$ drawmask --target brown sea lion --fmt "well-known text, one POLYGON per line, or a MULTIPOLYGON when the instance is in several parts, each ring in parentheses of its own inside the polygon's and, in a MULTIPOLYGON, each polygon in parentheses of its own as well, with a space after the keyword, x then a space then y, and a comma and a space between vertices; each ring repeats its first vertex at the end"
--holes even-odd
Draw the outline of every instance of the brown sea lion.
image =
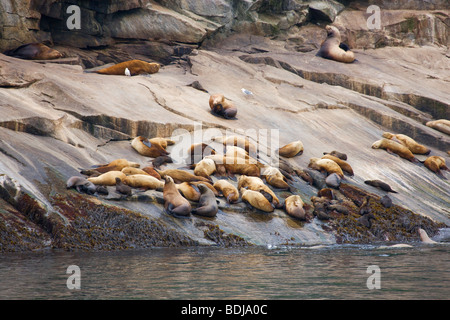
POLYGON ((198 162, 195 166, 194 171, 194 175, 201 176, 209 179, 212 174, 216 171, 216 166, 214 160, 206 158, 205 158, 198 162))
POLYGON ((313 157, 310 160, 308 167, 309 168, 320 171, 326 171, 328 175, 329 174, 334 173, 338 174, 341 178, 344 178, 344 174, 341 168, 335 161, 328 159, 322 159, 313 157))
POLYGON ((163 189, 163 193, 164 205, 166 212, 177 217, 184 217, 189 216, 192 208, 189 201, 181 195, 176 187, 173 179, 169 176, 165 176, 164 179, 165 181, 163 189))
POLYGON ((193 186, 190 182, 184 182, 179 184, 175 184, 175 185, 177 189, 186 199, 191 201, 198 202, 200 198, 201 194, 197 186, 193 186))
POLYGON ((141 169, 143 170, 143 171, 151 176, 152 176, 158 179, 159 180, 161 180, 161 177, 157 171, 152 166, 148 166, 141 169))
POLYGON ((122 179, 123 182, 131 187, 136 188, 148 189, 161 190, 163 189, 164 183, 154 177, 147 174, 134 174, 136 175, 131 175, 127 176, 126 175, 124 179, 122 179))
POLYGON ((213 192, 215 196, 219 196, 219 191, 213 186, 212 182, 200 181, 191 181, 190 184, 198 187, 199 184, 203 184, 207 186, 213 192))
POLYGON ((304 209, 304 203, 299 195, 291 195, 285 199, 285 203, 284 204, 285 210, 288 215, 301 220, 306 220, 306 213, 304 209))
POLYGON ((173 159, 170 156, 166 155, 162 155, 164 156, 159 156, 155 158, 152 162, 152 164, 154 168, 158 168, 162 165, 166 164, 167 163, 173 163, 173 159))
POLYGON ((61 58, 63 57, 62 53, 45 45, 41 43, 28 43, 30 44, 25 44, 18 47, 14 49, 4 52, 4 54, 10 56, 21 59, 32 60, 51 60, 61 58))
POLYGON ((449 170, 447 166, 444 158, 440 156, 429 156, 424 162, 424 166, 433 172, 437 174, 442 175, 442 174, 441 170, 445 170, 447 171, 449 170))
POLYGON ((278 149, 278 151, 279 155, 288 158, 303 154, 304 148, 303 143, 299 140, 292 142, 278 149))
POLYGON ((338 164, 344 172, 348 173, 349 175, 353 176, 354 174, 353 170, 350 164, 344 160, 341 159, 335 156, 327 154, 329 155, 323 155, 322 159, 328 159, 332 160, 338 164))
POLYGON ((213 185, 215 189, 222 193, 222 194, 226 199, 228 203, 236 203, 239 199, 239 193, 237 188, 232 184, 226 180, 222 179, 218 179, 213 185))
POLYGON ((189 172, 183 170, 177 169, 168 169, 166 170, 158 170, 156 171, 160 174, 161 178, 164 178, 165 176, 169 176, 173 178, 173 180, 177 183, 187 182, 200 181, 210 182, 211 180, 207 178, 201 176, 197 176, 189 172))
POLYGON ((230 119, 235 118, 235 117, 237 113, 237 109, 231 101, 225 98, 223 94, 214 94, 210 96, 209 100, 209 104, 210 108, 213 113, 223 117, 226 119, 230 119))
POLYGON ((237 189, 240 190, 243 188, 259 192, 261 190, 262 190, 268 193, 272 196, 273 200, 272 202, 276 208, 281 208, 282 206, 278 198, 272 190, 266 185, 264 183, 262 179, 258 177, 252 176, 241 175, 238 180, 238 184, 237 189))
POLYGON ((265 212, 272 212, 274 211, 274 207, 272 203, 261 193, 258 191, 251 190, 242 188, 244 189, 241 189, 242 196, 241 194, 242 201, 243 201, 249 204, 253 207, 257 209, 261 210, 265 212))
POLYGON ((212 147, 209 145, 205 143, 195 143, 190 146, 188 150, 188 160, 190 160, 189 164, 193 164, 198 162, 202 159, 207 156, 216 154, 216 150, 212 147))
POLYGON ((412 162, 417 162, 417 160, 414 156, 412 152, 406 147, 398 142, 389 139, 383 138, 372 144, 372 148, 375 149, 384 149, 389 152, 396 154, 402 158, 406 159, 412 162))
POLYGON ((406 135, 402 134, 393 134, 389 132, 385 132, 382 134, 383 138, 390 139, 395 141, 396 140, 401 144, 408 148, 413 154, 419 154, 428 155, 431 151, 430 149, 423 145, 418 143, 413 139, 406 135))
POLYGON ((199 204, 197 208, 192 209, 191 213, 198 215, 209 217, 215 217, 218 211, 218 206, 216 198, 213 192, 205 185, 201 183, 198 186, 198 187, 201 193, 200 199, 199 200, 199 204))
POLYGON ((336 157, 342 160, 346 161, 347 159, 347 155, 344 153, 339 152, 339 151, 334 150, 332 151, 328 153, 329 152, 325 152, 322 154, 327 155, 331 155, 336 157))
POLYGON ((375 187, 379 188, 387 192, 397 193, 397 191, 395 191, 386 183, 380 180, 365 180, 364 183, 372 186, 375 187))
POLYGON ((129 60, 116 64, 112 66, 108 67, 95 71, 96 73, 108 75, 125 75, 125 70, 128 69, 131 76, 143 74, 153 74, 158 72, 160 68, 160 64, 156 63, 150 63, 145 61, 139 60, 129 60))
POLYGON ((103 165, 101 165, 98 167, 94 169, 96 171, 100 173, 105 173, 111 171, 120 171, 124 168, 127 167, 131 167, 138 168, 141 166, 137 163, 128 161, 129 160, 123 159, 116 159, 107 164, 103 165))
POLYGON ((339 30, 333 26, 329 25, 326 26, 327 36, 326 40, 322 43, 321 47, 318 52, 317 55, 324 58, 334 60, 340 62, 350 63, 354 61, 355 57, 353 52, 349 50, 345 50, 340 47, 341 40, 341 36, 339 30))
POLYGON ((90 177, 86 179, 96 185, 111 186, 115 186, 117 177, 121 179, 123 182, 126 177, 126 176, 123 172, 119 171, 109 171, 104 173, 97 177, 90 177))
POLYGON ((169 154, 159 143, 151 143, 150 140, 142 136, 137 136, 139 137, 136 137, 132 140, 131 145, 138 153, 144 156, 155 158, 159 157, 160 156, 165 156, 169 154))
POLYGON ((450 135, 450 120, 444 119, 437 119, 439 120, 428 121, 425 125, 439 131, 448 135, 450 135))
POLYGON ((116 191, 121 194, 128 196, 131 196, 132 194, 132 188, 129 186, 123 183, 122 180, 118 177, 116 177, 116 191))

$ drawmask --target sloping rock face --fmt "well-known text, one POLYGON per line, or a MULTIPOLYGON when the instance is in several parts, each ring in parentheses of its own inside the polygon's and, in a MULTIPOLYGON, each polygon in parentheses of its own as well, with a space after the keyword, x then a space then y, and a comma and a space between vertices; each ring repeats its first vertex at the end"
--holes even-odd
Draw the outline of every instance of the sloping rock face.
MULTIPOLYGON (((417 228, 424 228, 431 237, 450 224, 448 171, 439 176, 419 163, 413 163, 385 151, 370 148, 385 131, 405 134, 430 148, 430 155, 439 155, 449 162, 450 136, 425 125, 429 120, 450 119, 448 32, 449 2, 406 1, 397 7, 386 1, 375 2, 381 9, 381 30, 367 30, 367 6, 361 2, 297 1, 196 1, 184 0, 152 1, 74 1, 81 9, 82 29, 69 31, 66 27, 68 1, 2 1, 0 49, 7 50, 27 42, 46 41, 65 54, 65 58, 53 61, 26 61, 0 54, 0 251, 36 250, 49 247, 68 249, 107 250, 159 246, 211 245, 229 246, 299 244, 365 243, 381 241, 418 241, 417 228), (320 213, 318 203, 313 201, 324 184, 325 176, 314 170, 308 170, 315 179, 311 185, 293 173, 290 191, 273 189, 282 201, 292 193, 299 194, 305 202, 308 220, 301 221, 291 217, 281 208, 265 215, 241 202, 231 205, 218 196, 220 211, 214 219, 191 215, 188 219, 178 219, 164 212, 162 192, 154 190, 133 190, 133 195, 127 198, 116 194, 114 187, 108 187, 109 195, 88 195, 66 187, 66 180, 87 168, 121 158, 147 166, 152 159, 140 155, 130 145, 135 136, 171 137, 177 143, 167 148, 175 162, 164 166, 191 171, 185 162, 187 149, 193 142, 207 142, 220 151, 222 146, 210 138, 228 133, 248 136, 260 149, 260 161, 277 162, 275 148, 300 139, 304 146, 304 154, 285 160, 294 168, 306 171, 311 158, 333 150, 346 152, 355 176, 346 175, 339 188, 332 190, 334 199, 341 207, 320 213), (315 56, 326 35, 324 26, 332 22, 340 29, 344 40, 356 54, 357 61, 348 65, 315 56), (162 66, 157 74, 128 77, 100 75, 86 69, 131 59, 161 62, 162 66), (227 120, 211 114, 207 99, 214 93, 222 93, 238 107, 237 119, 227 120), (389 194, 394 204, 390 209, 380 205, 380 199, 387 193, 363 183, 374 178, 387 182, 399 193, 389 194), (369 227, 361 222, 361 208, 365 198, 374 217, 369 227), (192 85, 196 80, 207 92, 192 85), (252 95, 243 94, 242 88, 250 90, 252 95)), ((331 208, 337 203, 327 202, 326 207, 331 208)))

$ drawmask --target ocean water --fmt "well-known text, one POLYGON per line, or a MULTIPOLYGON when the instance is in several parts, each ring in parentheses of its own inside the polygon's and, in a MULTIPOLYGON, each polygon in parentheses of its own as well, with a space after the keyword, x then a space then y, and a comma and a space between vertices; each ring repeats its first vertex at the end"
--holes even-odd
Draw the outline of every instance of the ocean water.
POLYGON ((194 299, 201 300, 230 299, 260 300, 325 299, 337 300, 356 299, 394 300, 403 299, 432 299, 447 300, 450 295, 450 243, 428 245, 418 243, 406 248, 399 248, 383 246, 338 245, 307 247, 278 247, 218 248, 204 247, 182 248, 159 248, 131 251, 109 252, 62 252, 52 251, 21 254, 11 253, 0 255, 0 299, 5 300, 95 300, 114 299, 171 300, 194 299))

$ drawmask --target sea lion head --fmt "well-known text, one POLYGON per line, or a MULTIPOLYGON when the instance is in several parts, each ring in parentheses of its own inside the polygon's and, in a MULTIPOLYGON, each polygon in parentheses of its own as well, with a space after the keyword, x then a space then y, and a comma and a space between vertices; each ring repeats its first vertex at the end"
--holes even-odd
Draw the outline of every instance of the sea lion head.
POLYGON ((333 38, 335 37, 340 39, 340 33, 338 29, 335 26, 327 25, 325 28, 327 32, 327 38, 333 38))
POLYGON ((174 182, 173 178, 167 175, 163 177, 165 178, 164 179, 165 183, 174 183, 174 182))
POLYGON ((202 194, 206 192, 208 189, 208 187, 204 184, 198 184, 197 186, 199 190, 202 194))
POLYGON ((382 137, 389 139, 392 139, 394 136, 395 135, 389 132, 384 132, 382 135, 382 137))
POLYGON ((374 142, 371 147, 374 149, 379 149, 381 146, 381 142, 383 141, 379 140, 375 142, 374 142))

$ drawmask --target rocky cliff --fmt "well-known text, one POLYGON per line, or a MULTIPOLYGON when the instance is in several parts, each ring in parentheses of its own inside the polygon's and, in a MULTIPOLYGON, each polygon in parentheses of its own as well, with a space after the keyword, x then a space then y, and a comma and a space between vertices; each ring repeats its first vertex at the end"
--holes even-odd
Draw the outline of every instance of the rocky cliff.
MULTIPOLYGON (((441 227, 450 225, 448 172, 442 177, 424 167, 370 146, 386 131, 408 135, 431 149, 431 154, 449 159, 450 137, 425 125, 429 120, 450 119, 449 94, 450 69, 448 39, 450 5, 445 1, 370 1, 380 8, 381 29, 367 29, 369 3, 358 1, 314 1, 224 0, 202 1, 179 0, 101 1, 20 1, 0 0, 0 48, 2 52, 28 42, 43 42, 63 53, 65 58, 49 61, 26 61, 0 54, 0 216, 1 252, 47 248, 116 249, 139 247, 191 245, 264 245, 391 241, 418 241, 417 227, 423 227, 433 237, 441 227), (229 205, 220 197, 220 212, 214 219, 193 216, 188 219, 176 219, 162 211, 162 192, 134 190, 133 196, 123 199, 110 187, 108 196, 82 194, 65 188, 66 180, 86 168, 121 158, 147 165, 151 159, 139 155, 130 145, 131 139, 138 135, 171 137, 178 143, 168 148, 175 161, 167 167, 186 168, 182 161, 191 142, 208 141, 211 133, 225 133, 227 129, 239 134, 251 131, 275 137, 280 146, 299 139, 305 145, 303 154, 287 161, 293 166, 306 170, 311 158, 333 150, 345 152, 356 174, 346 177, 333 196, 346 205, 345 214, 335 210, 325 219, 318 219, 312 199, 323 186, 320 176, 312 186, 294 175, 292 192, 275 190, 282 200, 292 193, 300 194, 308 206, 309 221, 298 221, 279 209, 270 214, 262 214, 241 203, 229 205), (345 64, 321 58, 315 55, 326 35, 326 24, 338 26, 344 40, 355 53, 357 62, 345 64), (131 59, 155 61, 163 65, 157 74, 128 77, 87 73, 89 69, 131 59), (209 93, 224 93, 239 108, 236 121, 219 118, 209 113, 209 93), (389 195, 395 204, 390 208, 380 207, 379 200, 386 193, 363 183, 371 178, 388 182, 399 193, 389 195), (374 218, 370 227, 360 223, 360 204, 368 196, 374 218), (69 30, 67 6, 75 4, 80 8, 81 28, 69 30), (196 80, 207 92, 191 86, 196 80), (243 94, 242 87, 251 90, 252 95, 243 94)), ((256 134, 254 142, 271 149, 269 144, 256 134)))

